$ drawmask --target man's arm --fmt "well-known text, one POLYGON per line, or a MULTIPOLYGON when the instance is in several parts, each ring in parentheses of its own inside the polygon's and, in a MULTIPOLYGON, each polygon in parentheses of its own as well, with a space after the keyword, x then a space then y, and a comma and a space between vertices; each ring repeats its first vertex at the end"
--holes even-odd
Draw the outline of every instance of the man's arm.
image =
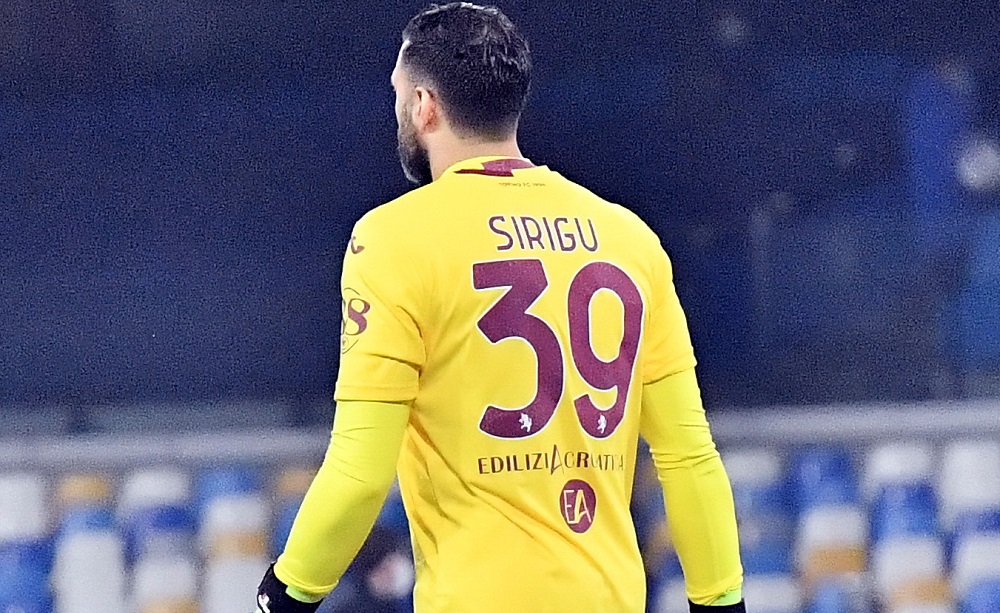
POLYGON ((258 610, 267 613, 296 613, 316 610, 316 604, 303 607, 303 603, 317 603, 335 586, 365 541, 383 504, 394 478, 403 437, 409 418, 409 405, 400 403, 341 401, 337 406, 330 446, 323 462, 301 505, 284 551, 265 577, 258 594, 258 610))
POLYGON ((682 564, 692 612, 710 610, 716 613, 744 611, 742 603, 742 572, 732 491, 706 419, 694 370, 688 369, 643 386, 640 432, 649 445, 654 464, 663 489, 670 532, 682 564))

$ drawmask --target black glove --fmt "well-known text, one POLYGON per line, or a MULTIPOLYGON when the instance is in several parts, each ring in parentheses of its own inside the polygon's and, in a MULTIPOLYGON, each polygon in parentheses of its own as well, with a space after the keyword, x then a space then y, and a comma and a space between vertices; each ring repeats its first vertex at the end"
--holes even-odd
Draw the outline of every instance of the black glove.
POLYGON ((732 605, 716 606, 698 605, 689 601, 690 609, 690 613, 746 613, 745 605, 743 601, 732 605))
POLYGON ((306 603, 295 599, 286 592, 287 586, 274 575, 274 565, 272 564, 265 574, 259 586, 257 596, 256 613, 314 613, 318 608, 320 603, 306 603))

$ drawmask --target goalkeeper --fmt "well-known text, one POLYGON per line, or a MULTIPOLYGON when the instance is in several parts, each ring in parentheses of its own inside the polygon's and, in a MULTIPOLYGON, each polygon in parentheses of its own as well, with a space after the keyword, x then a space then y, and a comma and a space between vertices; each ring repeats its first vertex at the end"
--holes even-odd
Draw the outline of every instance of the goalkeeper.
POLYGON ((344 314, 333 433, 327 456, 304 500, 285 549, 261 582, 257 602, 260 613, 309 613, 333 589, 365 539, 397 473, 410 527, 416 574, 415 613, 640 613, 646 610, 645 574, 629 509, 639 435, 647 440, 663 488, 671 533, 682 562, 691 612, 742 613, 742 577, 732 491, 704 415, 686 322, 673 285, 671 265, 655 234, 635 215, 521 155, 515 132, 530 84, 531 62, 527 44, 513 24, 496 8, 454 3, 426 8, 408 23, 391 80, 396 93, 399 155, 405 175, 421 187, 368 213, 356 226, 344 262, 341 288, 344 314))

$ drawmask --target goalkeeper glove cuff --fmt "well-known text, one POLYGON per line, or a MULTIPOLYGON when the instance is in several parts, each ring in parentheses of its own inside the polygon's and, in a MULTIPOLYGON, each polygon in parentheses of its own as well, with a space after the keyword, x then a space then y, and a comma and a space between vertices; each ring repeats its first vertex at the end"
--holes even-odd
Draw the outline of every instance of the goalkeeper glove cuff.
POLYGON ((730 605, 699 605, 689 601, 690 609, 690 613, 746 613, 744 602, 741 600, 740 602, 730 605))
POLYGON ((319 601, 310 603, 294 598, 289 592, 295 592, 274 575, 274 565, 272 564, 268 569, 258 588, 256 613, 314 613, 319 607, 319 601))

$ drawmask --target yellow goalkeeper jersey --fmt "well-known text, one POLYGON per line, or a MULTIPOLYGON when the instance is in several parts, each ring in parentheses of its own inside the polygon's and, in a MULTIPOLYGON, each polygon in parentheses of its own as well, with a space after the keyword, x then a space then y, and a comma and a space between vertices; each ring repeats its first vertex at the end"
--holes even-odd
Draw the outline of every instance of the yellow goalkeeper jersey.
POLYGON ((640 613, 645 608, 645 579, 629 508, 638 439, 642 385, 693 367, 694 357, 684 317, 673 287, 670 264, 655 235, 634 213, 600 198, 548 168, 517 159, 477 158, 453 166, 434 182, 368 213, 356 226, 345 259, 342 283, 344 318, 336 399, 411 403, 412 411, 398 466, 399 481, 412 532, 416 569, 415 606, 418 613, 503 611, 640 613))

